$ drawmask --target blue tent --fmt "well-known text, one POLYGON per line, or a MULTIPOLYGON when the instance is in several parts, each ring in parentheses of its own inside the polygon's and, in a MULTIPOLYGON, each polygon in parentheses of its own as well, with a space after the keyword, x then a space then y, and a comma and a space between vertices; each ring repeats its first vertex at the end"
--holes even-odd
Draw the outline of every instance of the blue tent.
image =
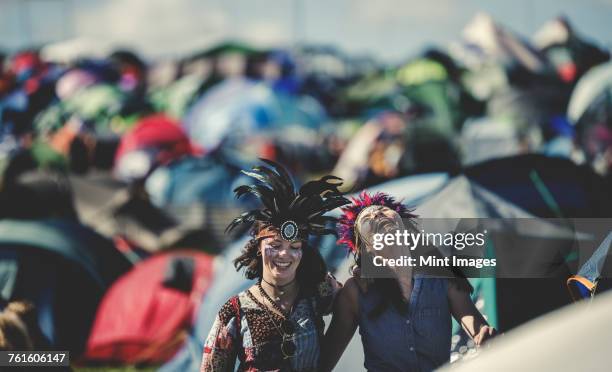
POLYGON ((208 151, 215 149, 224 141, 233 137, 243 138, 263 131, 277 129, 290 124, 294 124, 316 129, 325 118, 325 114, 318 102, 307 97, 299 97, 275 91, 267 84, 242 78, 233 78, 225 81, 213 87, 191 107, 184 120, 184 126, 191 139, 208 151))
POLYGON ((145 187, 152 203, 157 207, 166 211, 184 228, 203 231, 209 236, 204 247, 208 250, 215 250, 226 245, 231 237, 225 234, 225 228, 234 217, 243 212, 252 199, 248 198, 236 200, 232 190, 239 185, 251 182, 250 178, 239 171, 249 168, 244 162, 231 156, 224 151, 219 150, 202 157, 185 157, 167 165, 156 169, 146 180, 145 187))

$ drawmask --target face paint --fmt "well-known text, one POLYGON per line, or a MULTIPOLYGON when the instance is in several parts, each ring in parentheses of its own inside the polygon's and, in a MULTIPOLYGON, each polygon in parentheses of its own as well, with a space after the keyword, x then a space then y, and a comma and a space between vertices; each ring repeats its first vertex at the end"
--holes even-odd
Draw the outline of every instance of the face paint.
POLYGON ((259 248, 263 250, 262 254, 264 278, 269 281, 274 282, 279 285, 285 284, 294 280, 296 272, 303 254, 301 241, 290 242, 283 240, 279 235, 272 237, 267 237, 262 240, 259 248))

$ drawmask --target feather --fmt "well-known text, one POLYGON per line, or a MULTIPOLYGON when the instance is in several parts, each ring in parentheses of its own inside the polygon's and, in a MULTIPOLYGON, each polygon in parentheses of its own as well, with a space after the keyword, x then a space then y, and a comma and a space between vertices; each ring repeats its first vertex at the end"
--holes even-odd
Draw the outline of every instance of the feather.
POLYGON ((292 189, 293 189, 293 184, 291 180, 291 178, 287 171, 279 164, 275 162, 268 159, 260 158, 260 160, 271 166, 277 174, 279 174, 282 180, 283 179, 287 184, 287 188, 292 189))
POLYGON ((252 195, 258 198, 262 204, 261 208, 246 212, 234 219, 228 226, 226 231, 230 231, 240 224, 252 225, 256 220, 279 227, 286 221, 291 220, 297 224, 302 236, 313 234, 319 235, 333 233, 333 229, 325 228, 329 224, 338 220, 332 216, 324 216, 325 213, 351 202, 343 196, 339 190, 343 179, 329 175, 306 183, 296 192, 293 181, 287 171, 278 163, 265 159, 261 159, 267 166, 254 166, 251 171, 243 171, 241 172, 255 180, 255 185, 244 185, 237 187, 234 191, 237 198, 247 195, 252 195))
POLYGON ((294 195, 294 190, 293 186, 286 181, 282 179, 279 175, 268 168, 259 166, 261 167, 253 167, 254 171, 261 173, 265 180, 264 184, 265 183, 270 185, 272 190, 282 199, 287 199, 294 195))
POLYGON ((409 219, 411 226, 413 223, 410 219, 416 217, 410 209, 390 196, 381 192, 371 195, 364 191, 357 197, 351 198, 352 202, 351 204, 342 208, 343 213, 338 222, 338 226, 339 238, 336 242, 341 245, 346 245, 351 252, 356 253, 358 248, 355 244, 355 223, 360 212, 369 206, 374 205, 379 205, 388 207, 398 213, 402 219, 409 219))

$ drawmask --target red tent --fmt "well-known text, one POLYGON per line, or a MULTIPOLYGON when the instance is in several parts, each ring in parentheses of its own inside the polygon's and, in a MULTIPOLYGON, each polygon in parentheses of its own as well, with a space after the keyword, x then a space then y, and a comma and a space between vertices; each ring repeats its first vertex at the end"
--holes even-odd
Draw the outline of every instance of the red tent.
POLYGON ((98 309, 93 327, 88 342, 84 358, 84 362, 132 364, 158 364, 167 360, 177 351, 186 335, 186 331, 192 327, 195 312, 204 293, 210 285, 213 271, 213 257, 203 253, 191 251, 174 251, 156 255, 137 264, 134 268, 115 282, 105 295, 98 309))
POLYGON ((115 173, 121 178, 136 176, 140 177, 144 176, 153 168, 158 165, 162 165, 187 155, 199 155, 202 151, 190 141, 179 122, 163 114, 155 114, 143 118, 128 132, 122 137, 115 155, 115 173))

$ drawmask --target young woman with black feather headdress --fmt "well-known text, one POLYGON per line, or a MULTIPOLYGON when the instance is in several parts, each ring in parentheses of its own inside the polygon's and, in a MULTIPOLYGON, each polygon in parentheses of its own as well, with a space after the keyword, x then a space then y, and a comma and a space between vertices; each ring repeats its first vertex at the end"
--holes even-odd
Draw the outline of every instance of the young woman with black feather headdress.
POLYGON ((201 371, 233 371, 238 357, 240 370, 257 371, 314 371, 318 369, 320 353, 319 344, 323 330, 323 315, 331 310, 333 296, 339 286, 327 271, 325 263, 317 249, 308 245, 308 236, 335 233, 334 226, 328 226, 336 220, 324 214, 349 202, 338 189, 343 180, 333 176, 327 176, 307 183, 297 190, 286 170, 277 163, 262 159, 266 166, 257 166, 245 174, 255 179, 255 184, 240 186, 234 190, 237 197, 252 195, 261 200, 262 208, 246 212, 234 219, 228 230, 244 224, 251 227, 252 237, 234 263, 237 270, 245 269, 246 278, 257 279, 257 284, 231 298, 222 306, 206 341, 203 356, 201 371))

